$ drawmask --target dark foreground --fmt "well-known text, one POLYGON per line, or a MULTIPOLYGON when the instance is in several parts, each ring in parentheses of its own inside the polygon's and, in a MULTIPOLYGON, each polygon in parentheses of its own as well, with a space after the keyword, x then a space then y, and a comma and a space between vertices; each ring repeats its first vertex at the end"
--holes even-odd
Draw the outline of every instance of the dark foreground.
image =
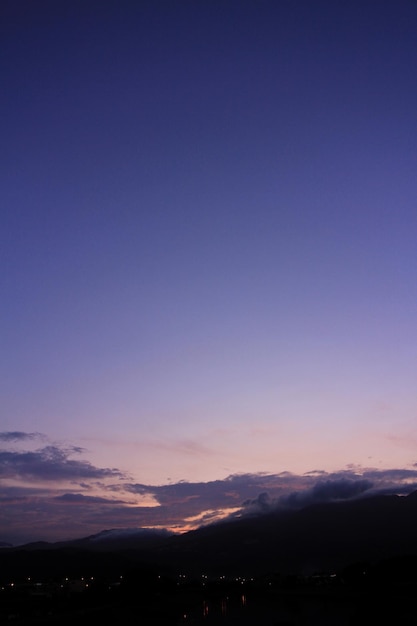
POLYGON ((189 624, 202 625, 304 626, 309 625, 343 626, 384 623, 416 624, 415 599, 417 595, 417 582, 398 560, 377 572, 365 569, 360 563, 338 574, 322 574, 305 577, 269 575, 257 578, 223 577, 210 578, 203 574, 197 578, 189 578, 183 574, 169 576, 140 571, 132 571, 116 579, 95 577, 54 581, 22 580, 5 584, 0 589, 0 623, 31 626, 42 625, 75 624, 79 626, 95 623, 156 626, 162 625, 185 626, 189 624))

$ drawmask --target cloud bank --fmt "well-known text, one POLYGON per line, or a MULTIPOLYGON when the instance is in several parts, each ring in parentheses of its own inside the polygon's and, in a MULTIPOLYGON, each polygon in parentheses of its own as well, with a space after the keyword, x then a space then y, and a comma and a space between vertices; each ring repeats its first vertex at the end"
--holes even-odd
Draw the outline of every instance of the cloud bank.
POLYGON ((259 473, 231 475, 221 480, 202 482, 183 481, 164 485, 148 485, 134 481, 121 469, 97 467, 81 457, 87 453, 80 447, 48 442, 47 437, 39 433, 25 433, 16 431, 0 433, 0 476, 2 480, 0 495, 0 540, 17 545, 37 540, 56 541, 86 536, 112 528, 165 528, 181 532, 208 523, 250 515, 258 515, 290 508, 297 509, 318 503, 367 497, 378 494, 392 494, 405 495, 417 489, 417 466, 379 470, 374 468, 349 467, 333 473, 317 470, 302 475, 285 472, 275 474, 259 473), (14 444, 25 445, 40 441, 48 444, 34 450, 13 450, 14 444))
MULTIPOLYGON (((115 477, 121 477, 125 475, 117 469, 97 468, 87 461, 70 460, 69 455, 83 453, 82 449, 75 447, 60 448, 54 445, 48 445, 36 451, 14 451, 0 450, 0 478, 17 478, 29 480, 49 480, 53 481, 100 478, 115 477)), ((3 441, 14 441, 17 439, 3 439, 3 441)))

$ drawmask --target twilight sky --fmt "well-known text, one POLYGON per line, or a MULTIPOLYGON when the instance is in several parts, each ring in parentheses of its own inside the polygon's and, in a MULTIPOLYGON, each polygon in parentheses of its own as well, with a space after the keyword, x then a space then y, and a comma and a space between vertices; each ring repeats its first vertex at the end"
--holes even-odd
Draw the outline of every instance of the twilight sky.
POLYGON ((403 492, 417 485, 417 326, 416 322, 417 250, 417 6, 414 0, 121 0, 55 1, 5 0, 0 8, 1 141, 0 216, 1 302, 0 541, 67 538, 118 526, 166 526, 179 529, 259 504, 259 494, 268 493, 271 502, 297 495, 299 503, 331 487, 346 497, 378 489, 403 492))

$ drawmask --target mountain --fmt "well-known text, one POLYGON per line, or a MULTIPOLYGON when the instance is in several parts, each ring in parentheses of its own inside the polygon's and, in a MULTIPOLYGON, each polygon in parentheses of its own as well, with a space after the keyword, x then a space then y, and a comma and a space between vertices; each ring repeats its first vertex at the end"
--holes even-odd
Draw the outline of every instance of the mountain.
POLYGON ((104 530, 96 534, 85 537, 72 540, 62 541, 52 543, 44 541, 32 542, 18 546, 8 546, 14 551, 18 551, 22 550, 29 551, 67 549, 84 549, 94 551, 106 551, 137 550, 145 547, 149 548, 174 535, 166 529, 138 528, 116 528, 114 529, 104 530))
POLYGON ((311 505, 297 511, 277 511, 255 517, 241 519, 205 527, 173 538, 159 550, 158 556, 168 563, 173 560, 185 570, 205 569, 210 572, 260 573, 264 572, 305 573, 316 571, 333 571, 355 561, 366 561, 371 562, 397 555, 417 553, 415 530, 417 526, 417 493, 406 496, 376 496, 353 501, 331 502, 311 505))
POLYGON ((146 548, 149 549, 159 545, 159 543, 174 535, 172 532, 163 529, 133 528, 124 528, 120 529, 115 529, 105 530, 93 535, 64 544, 80 548, 86 548, 92 550, 117 551, 130 549, 135 550, 146 548))
POLYGON ((183 572, 193 574, 241 574, 260 575, 273 572, 285 574, 307 574, 318 571, 335 571, 357 562, 374 563, 384 559, 417 554, 415 531, 417 524, 417 492, 407 496, 383 495, 347 501, 330 502, 311 505, 299 510, 278 510, 266 514, 221 522, 179 535, 140 529, 109 530, 83 539, 55 544, 30 544, 16 548, 3 548, 0 552, 0 571, 47 571, 50 575, 73 571, 121 571, 140 565, 160 571, 183 572))

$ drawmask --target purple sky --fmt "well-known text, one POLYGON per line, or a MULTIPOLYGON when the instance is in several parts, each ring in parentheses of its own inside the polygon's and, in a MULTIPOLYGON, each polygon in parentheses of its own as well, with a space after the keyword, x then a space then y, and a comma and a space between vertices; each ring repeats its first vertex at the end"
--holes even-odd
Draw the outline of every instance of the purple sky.
POLYGON ((109 527, 153 525, 183 528, 233 511, 267 491, 272 502, 300 490, 308 498, 315 481, 369 481, 362 490, 414 488, 417 457, 416 247, 417 235, 417 6, 414 1, 318 0, 77 1, 7 0, 0 7, 1 119, 0 221, 1 303, 0 541, 80 536, 109 527))

